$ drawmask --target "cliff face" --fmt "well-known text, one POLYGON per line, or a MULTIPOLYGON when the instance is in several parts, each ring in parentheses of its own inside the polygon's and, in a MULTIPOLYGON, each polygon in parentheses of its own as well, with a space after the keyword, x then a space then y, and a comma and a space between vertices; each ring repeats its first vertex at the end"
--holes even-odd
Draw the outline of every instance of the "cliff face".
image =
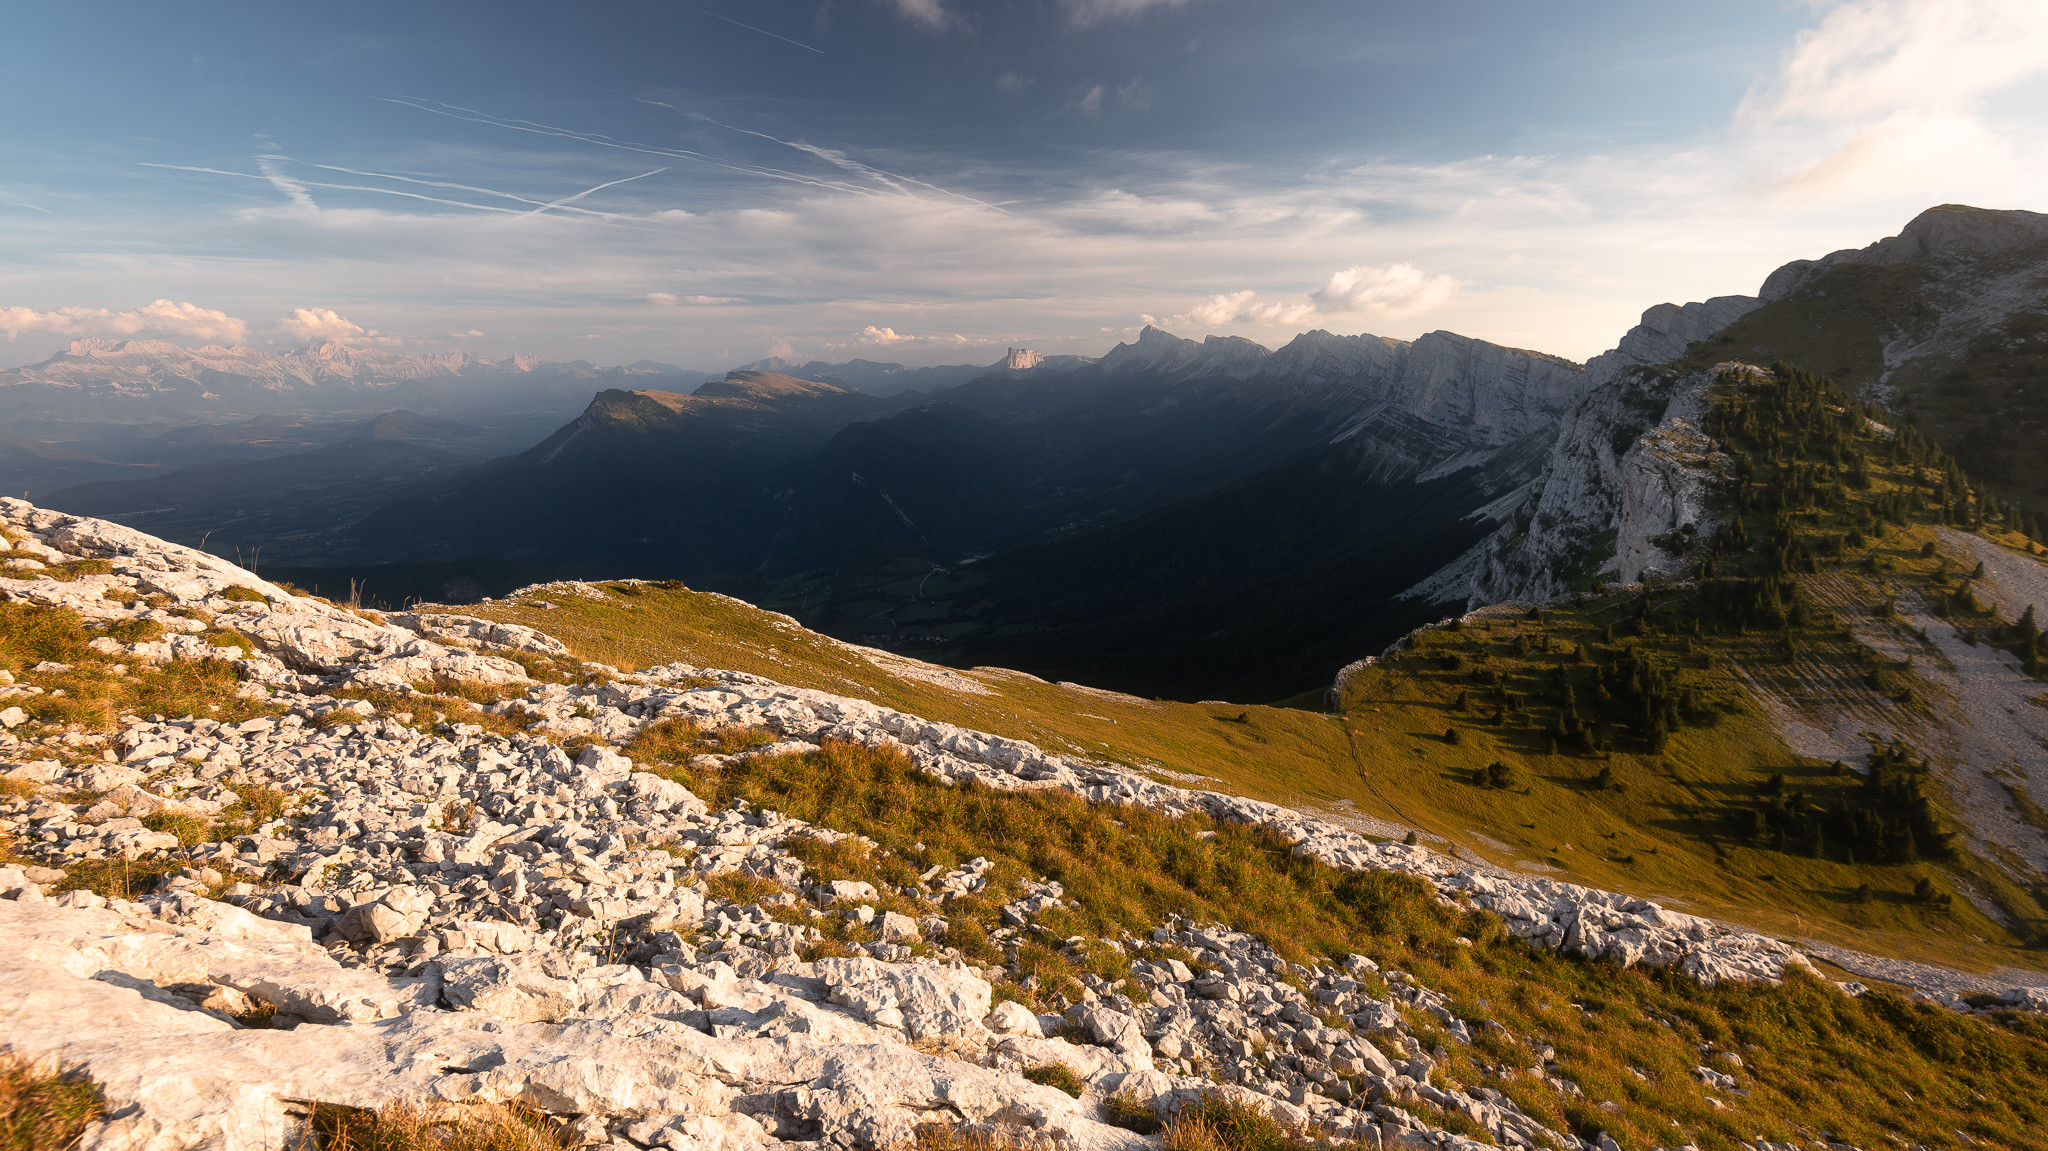
POLYGON ((1545 469, 1509 523, 1475 549, 1468 595, 1474 604, 1514 600, 1546 600, 1603 577, 1632 583, 1647 574, 1677 571, 1684 563, 1676 551, 1653 541, 1693 524, 1696 534, 1709 530, 1707 500, 1712 453, 1699 427, 1711 374, 1676 375, 1637 368, 1586 397, 1566 419, 1545 469))
POLYGON ((1319 331, 1301 335, 1273 355, 1248 386, 1262 389, 1337 393, 1339 409, 1348 412, 1331 439, 1348 446, 1374 480, 1426 479, 1488 464, 1506 447, 1553 431, 1587 386, 1585 372, 1569 360, 1438 331, 1407 342, 1366 335, 1345 337, 1319 331))
MULTIPOLYGON (((1672 368, 1695 343, 1719 337, 1731 352, 1764 364, 1780 357, 1919 408, 1939 430, 1955 413, 1955 395, 1980 403, 2032 371, 2030 336, 2048 305, 2041 284, 2048 215, 1947 205, 1920 214, 1897 235, 1860 248, 1787 264, 1769 276, 1758 294, 1652 307, 1613 349, 1586 364, 1584 398, 1565 416, 1549 461, 1501 530, 1408 594, 1446 602, 1547 599, 1600 578, 1628 582, 1685 569, 1685 524, 1709 531, 1707 502, 1715 458, 1699 425, 1714 372, 1699 354, 1672 368)), ((2024 457, 2022 437, 2039 419, 2026 408, 2022 386, 2007 420, 1957 436, 1961 455, 1994 482, 2022 491, 2035 472, 2010 460, 2024 457)))
MULTIPOLYGON (((1699 429, 1711 371, 1685 376, 1649 367, 1675 359, 1695 342, 1711 338, 1761 304, 1752 296, 1721 296, 1702 302, 1653 306, 1612 350, 1590 360, 1572 392, 1502 381, 1493 409, 1472 422, 1496 430, 1525 428, 1522 450, 1549 448, 1541 463, 1527 469, 1480 513, 1502 523, 1498 531, 1406 593, 1407 598, 1448 604, 1547 599, 1600 578, 1634 581, 1645 575, 1681 570, 1687 523, 1700 535, 1708 530, 1709 443, 1699 429), (1553 440, 1543 434, 1539 420, 1563 397, 1553 440)), ((1482 455, 1476 452, 1439 463, 1435 475, 1482 455)), ((1448 425, 1451 411, 1440 407, 1435 414, 1448 425)))

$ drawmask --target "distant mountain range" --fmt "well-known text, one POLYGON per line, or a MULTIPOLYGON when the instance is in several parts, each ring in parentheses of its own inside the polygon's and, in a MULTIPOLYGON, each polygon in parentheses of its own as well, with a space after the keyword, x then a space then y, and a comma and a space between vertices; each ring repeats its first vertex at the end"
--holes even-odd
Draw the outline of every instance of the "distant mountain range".
POLYGON ((1652 307, 1612 350, 1585 364, 1436 331, 1413 341, 1307 332, 1276 351, 1239 338, 1180 339, 1153 327, 1098 358, 1050 357, 1030 368, 765 361, 714 379, 649 362, 622 369, 369 352, 330 345, 281 354, 82 341, 45 364, 0 375, 0 407, 15 433, 134 418, 123 452, 21 439, 0 440, 0 463, 52 474, 235 453, 240 460, 135 483, 111 474, 46 499, 52 506, 125 519, 172 538, 266 556, 336 586, 363 575, 386 600, 477 594, 516 576, 675 578, 786 611, 817 630, 954 664, 993 663, 1148 694, 1277 698, 1325 682, 1332 668, 1460 602, 1558 588, 1614 570, 1611 497, 1629 444, 1668 415, 1669 380, 1721 358, 1781 359, 1825 371, 1907 409, 1970 467, 2023 501, 2048 495, 2040 373, 2048 353, 2048 216, 1942 206, 1872 247, 1786 265, 1755 295, 1652 307), (535 431, 513 443, 513 410, 535 431))
POLYGON ((685 396, 655 392, 602 392, 580 418, 528 451, 448 479, 444 490, 387 506, 333 540, 333 558, 459 561, 487 555, 567 577, 628 572, 677 578, 772 605, 826 631, 953 661, 992 662, 1153 692, 1301 690, 1325 676, 1327 661, 1391 626, 1387 598, 1470 546, 1491 524, 1469 516, 1533 478, 1557 422, 1587 385, 1574 363, 1438 332, 1412 342, 1309 332, 1276 352, 1242 339, 1183 340, 1150 328, 1096 361, 1050 361, 1028 371, 992 370, 936 394, 883 397, 785 374, 744 371, 685 396))

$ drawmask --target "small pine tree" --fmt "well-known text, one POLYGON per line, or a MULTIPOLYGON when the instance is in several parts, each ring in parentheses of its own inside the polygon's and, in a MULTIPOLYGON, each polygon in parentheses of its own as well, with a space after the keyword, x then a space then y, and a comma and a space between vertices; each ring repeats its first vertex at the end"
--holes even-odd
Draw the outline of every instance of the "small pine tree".
POLYGON ((1914 888, 1913 894, 1916 900, 1923 902, 1932 902, 1936 900, 1938 894, 1931 878, 1923 876, 1918 879, 1914 888))
POLYGON ((1855 903, 1866 904, 1873 902, 1874 898, 1874 892, 1870 885, 1866 883, 1857 887, 1852 895, 1855 903))

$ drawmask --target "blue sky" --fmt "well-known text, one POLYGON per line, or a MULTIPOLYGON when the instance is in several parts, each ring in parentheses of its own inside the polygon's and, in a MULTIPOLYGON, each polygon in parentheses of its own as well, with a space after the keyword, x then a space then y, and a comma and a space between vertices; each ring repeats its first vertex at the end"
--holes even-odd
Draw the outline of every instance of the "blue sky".
POLYGON ((1437 327, 1583 359, 1605 348, 1651 303, 1752 290, 1777 264, 1888 235, 1919 209, 1947 200, 2048 211, 2048 5, 2036 0, 1836 0, 1716 4, 1206 0, 702 0, 679 4, 14 4, 0 90, 12 110, 0 155, 0 364, 37 361, 77 334, 284 346, 324 338, 396 348, 717 367, 766 355, 988 363, 1007 345, 1097 354, 1151 320, 1187 336, 1234 332, 1274 346, 1308 328, 1410 337, 1437 327))

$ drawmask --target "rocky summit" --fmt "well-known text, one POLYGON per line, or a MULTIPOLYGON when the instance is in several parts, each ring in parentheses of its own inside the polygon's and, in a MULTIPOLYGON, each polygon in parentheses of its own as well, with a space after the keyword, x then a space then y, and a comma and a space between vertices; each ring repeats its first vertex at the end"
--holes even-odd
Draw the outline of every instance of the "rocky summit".
MULTIPOLYGON (((1063 950, 1112 950, 1129 974, 1112 981, 1089 973, 1034 1005, 1020 1000, 1017 968, 976 962, 953 943, 949 910, 992 893, 1001 904, 994 942, 1017 959, 1069 897, 1044 875, 993 892, 988 858, 932 866, 896 885, 820 877, 810 860, 862 837, 741 801, 720 806, 614 750, 663 725, 757 733, 751 746, 693 756, 702 771, 835 747, 894 749, 928 776, 968 793, 1061 793, 1091 805, 1259 828, 1340 873, 1416 876, 1447 906, 1488 911, 1523 945, 1698 983, 1773 985, 1812 966, 1799 947, 1628 896, 1489 868, 1268 803, 1169 785, 1132 770, 761 677, 677 663, 632 672, 582 662, 559 676, 567 648, 538 630, 449 613, 373 615, 294 593, 224 561, 120 526, 1 500, 0 522, 11 542, 0 598, 27 612, 71 612, 110 671, 231 666, 233 688, 187 716, 121 713, 115 735, 4 736, 9 791, 0 825, 19 862, 0 871, 0 1043, 84 1071, 105 1093, 89 1147, 249 1148, 285 1145, 317 1109, 517 1102, 554 1121, 570 1145, 720 1151, 785 1144, 869 1148, 902 1146, 935 1128, 1032 1147, 1138 1148, 1163 1118, 1233 1102, 1305 1137, 1400 1147, 1542 1146, 1614 1149, 1612 1137, 1557 1129, 1497 1089, 1431 1075, 1452 1046, 1520 1047, 1528 1074, 1566 1098, 1579 1092, 1538 1038, 1523 1039, 1418 977, 1359 954, 1297 964, 1255 936, 1176 914, 1115 938, 1049 940, 1063 950), (270 805, 232 839, 177 833, 258 802, 270 805), (157 877, 109 896, 64 881, 96 868, 157 877), (470 717, 442 712, 456 683, 494 697, 470 717)), ((44 663, 5 687, 0 723, 27 732, 23 703, 65 691, 35 685, 44 663)), ((1746 1094, 1740 1061, 1706 1050, 1693 1078, 1707 1090, 1746 1094)), ((2001 1009, 2040 1006, 2042 990, 1993 997, 2001 1009)), ((605 593, 587 584, 545 588, 555 598, 605 593)))

